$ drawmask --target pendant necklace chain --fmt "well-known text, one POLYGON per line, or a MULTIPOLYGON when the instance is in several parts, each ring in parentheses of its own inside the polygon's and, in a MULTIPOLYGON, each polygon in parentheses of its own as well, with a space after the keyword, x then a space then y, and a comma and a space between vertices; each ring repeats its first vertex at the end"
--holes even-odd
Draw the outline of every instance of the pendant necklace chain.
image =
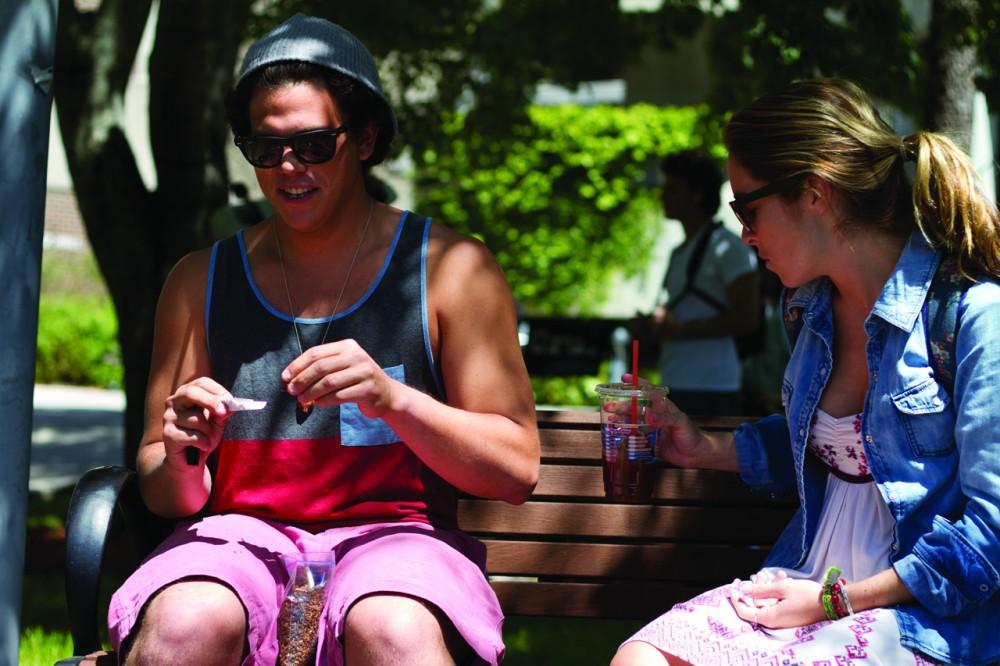
MULTIPOLYGON (((372 218, 374 201, 370 198, 368 215, 359 241, 351 260, 343 283, 319 344, 324 344, 331 324, 339 309, 340 304, 350 280, 351 275, 367 233, 372 218)), ((297 317, 290 293, 280 242, 275 228, 274 236, 277 253, 290 313, 292 317, 292 324, 300 356, 304 352, 299 332, 296 323, 297 317)))

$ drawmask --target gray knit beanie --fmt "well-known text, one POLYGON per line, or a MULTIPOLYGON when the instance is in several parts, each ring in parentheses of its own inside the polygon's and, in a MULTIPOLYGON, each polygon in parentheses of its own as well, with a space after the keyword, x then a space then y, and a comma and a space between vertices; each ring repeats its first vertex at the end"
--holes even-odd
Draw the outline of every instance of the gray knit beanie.
POLYGON ((382 89, 374 59, 366 47, 352 34, 342 27, 322 18, 308 17, 299 12, 266 34, 249 48, 244 58, 236 84, 237 88, 247 76, 265 66, 284 61, 297 61, 311 63, 337 71, 359 82, 376 94, 384 104, 391 126, 381 128, 380 132, 387 132, 387 145, 395 134, 397 129, 396 118, 382 89))

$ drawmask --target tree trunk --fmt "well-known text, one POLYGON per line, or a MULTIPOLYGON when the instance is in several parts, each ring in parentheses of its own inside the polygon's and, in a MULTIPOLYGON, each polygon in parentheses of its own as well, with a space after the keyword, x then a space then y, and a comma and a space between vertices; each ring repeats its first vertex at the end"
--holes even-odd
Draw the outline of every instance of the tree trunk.
POLYGON ((930 32, 927 43, 928 82, 925 109, 925 123, 931 130, 944 132, 967 152, 970 144, 977 55, 975 46, 965 35, 965 30, 976 23, 976 0, 933 0, 930 32))
POLYGON ((133 153, 124 132, 124 95, 139 42, 151 8, 151 0, 104 0, 96 13, 77 12, 72 0, 61 0, 56 55, 55 100, 74 189, 87 232, 116 309, 124 369, 126 399, 124 465, 133 466, 143 427, 144 398, 151 354, 156 302, 166 273, 183 254, 208 243, 205 221, 214 209, 226 203, 227 174, 223 151, 225 136, 221 98, 231 84, 237 46, 246 26, 250 0, 205 3, 192 0, 160 2, 155 46, 150 61, 150 134, 158 182, 157 192, 150 192, 141 179, 133 153))

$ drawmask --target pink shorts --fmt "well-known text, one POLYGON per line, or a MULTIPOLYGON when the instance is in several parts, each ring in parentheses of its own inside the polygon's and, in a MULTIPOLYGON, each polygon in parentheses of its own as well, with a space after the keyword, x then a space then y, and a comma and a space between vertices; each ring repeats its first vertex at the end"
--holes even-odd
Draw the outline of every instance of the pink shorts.
POLYGON ((300 529, 238 514, 226 514, 182 523, 124 583, 111 599, 108 618, 110 639, 117 651, 133 630, 145 604, 161 588, 188 577, 206 577, 216 579, 233 589, 247 610, 249 655, 244 665, 274 665, 278 652, 276 620, 288 578, 279 556, 283 553, 332 550, 336 552, 336 566, 328 599, 319 630, 318 663, 340 665, 344 662, 342 640, 346 613, 357 599, 373 593, 401 594, 421 599, 440 609, 483 662, 496 665, 503 656, 502 628, 503 616, 497 599, 485 576, 485 548, 479 541, 459 531, 439 529, 419 523, 383 523, 331 529, 315 535, 300 529))

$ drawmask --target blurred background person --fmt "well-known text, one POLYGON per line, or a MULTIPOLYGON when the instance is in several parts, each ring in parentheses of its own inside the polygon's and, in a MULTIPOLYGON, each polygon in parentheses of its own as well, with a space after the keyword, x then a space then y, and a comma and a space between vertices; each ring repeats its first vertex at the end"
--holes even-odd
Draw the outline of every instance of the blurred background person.
POLYGON ((742 413, 742 373, 736 338, 757 329, 760 314, 757 260, 754 251, 716 220, 723 180, 720 167, 708 156, 692 150, 667 155, 661 162, 663 212, 666 216, 682 223, 685 239, 671 254, 664 282, 666 298, 637 328, 645 335, 654 336, 661 344, 659 367, 662 383, 669 387, 671 400, 687 413, 705 415, 730 415, 742 413))

